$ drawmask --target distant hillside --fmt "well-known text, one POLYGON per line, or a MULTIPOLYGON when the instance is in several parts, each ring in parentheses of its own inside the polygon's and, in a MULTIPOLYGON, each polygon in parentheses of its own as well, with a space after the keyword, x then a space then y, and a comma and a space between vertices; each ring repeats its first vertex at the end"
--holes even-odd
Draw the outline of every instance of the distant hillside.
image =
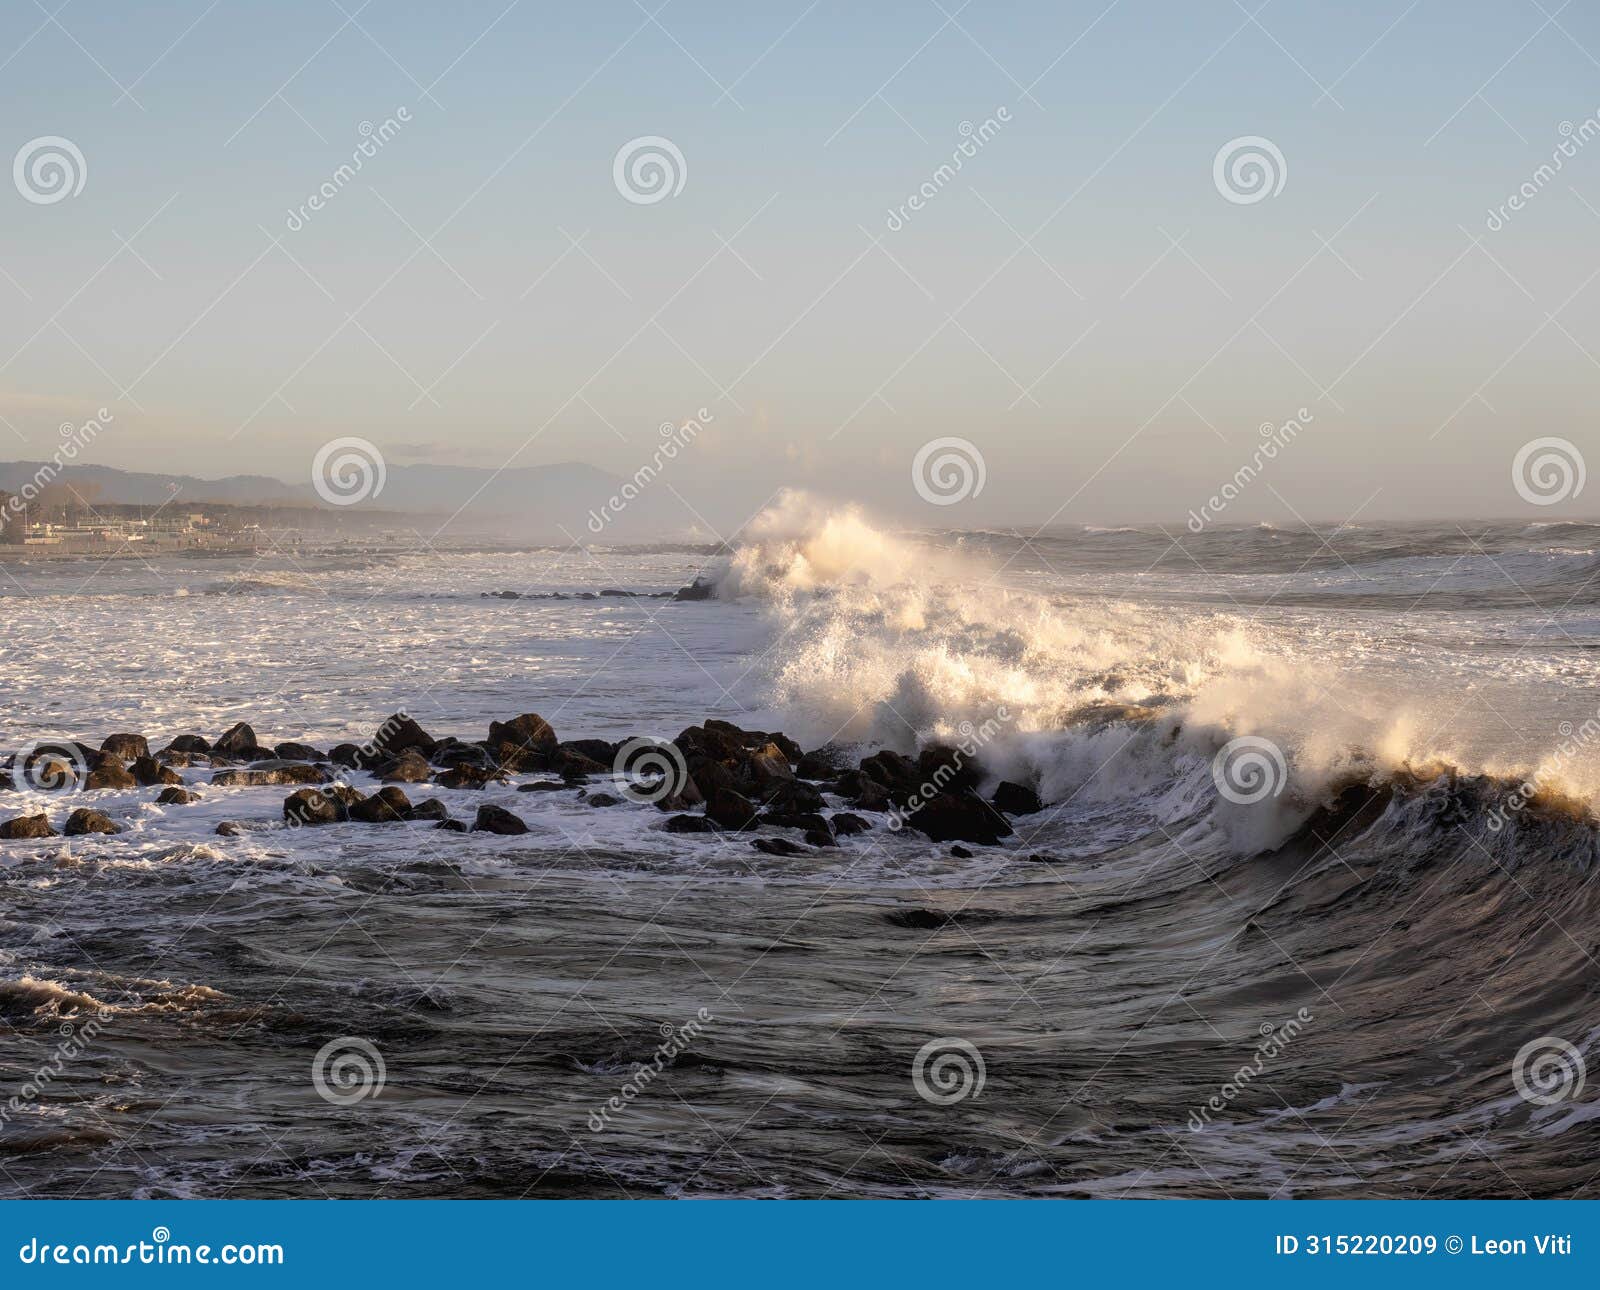
MULTIPOLYGON (((425 464, 388 466, 382 492, 354 506, 333 507, 324 502, 309 482, 292 484, 267 476, 243 475, 211 480, 186 475, 133 472, 95 465, 73 465, 60 472, 59 482, 78 488, 92 501, 157 506, 175 497, 181 502, 308 506, 356 517, 367 510, 427 514, 442 522, 451 517, 452 532, 490 531, 515 536, 561 537, 563 531, 583 541, 597 538, 587 522, 591 511, 603 511, 608 498, 618 494, 626 480, 582 463, 510 468, 497 473, 484 468, 425 464)), ((606 525, 604 536, 611 540, 663 535, 686 528, 685 513, 664 487, 647 488, 606 525)), ((33 479, 44 462, 0 462, 0 492, 16 492, 33 479)))

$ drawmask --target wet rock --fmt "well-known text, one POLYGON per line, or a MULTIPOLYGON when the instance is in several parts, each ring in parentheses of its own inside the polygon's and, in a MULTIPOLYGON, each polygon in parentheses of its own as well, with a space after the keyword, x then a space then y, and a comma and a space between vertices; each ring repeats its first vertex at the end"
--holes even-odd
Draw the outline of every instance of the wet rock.
POLYGON ((88 773, 83 785, 86 790, 129 789, 137 787, 139 781, 114 757, 108 755, 102 757, 98 765, 88 773))
POLYGON ((50 824, 47 816, 42 813, 30 816, 19 816, 0 824, 0 839, 9 840, 19 840, 45 838, 58 836, 50 824))
POLYGON ((394 759, 380 766, 376 772, 385 783, 424 783, 432 778, 433 772, 428 760, 419 752, 413 749, 407 749, 394 759))
POLYGON ((832 829, 827 818, 818 812, 808 812, 796 813, 777 811, 768 811, 760 818, 763 824, 779 827, 819 832, 832 836, 832 829))
POLYGON ((860 761, 859 771, 882 788, 891 800, 903 804, 907 798, 918 790, 922 781, 917 764, 892 750, 884 750, 860 761))
POLYGON ((748 752, 745 764, 745 772, 757 791, 763 793, 778 786, 788 786, 794 782, 794 773, 787 758, 777 744, 770 742, 748 752))
POLYGON ((336 782, 322 787, 322 794, 342 807, 350 807, 366 799, 365 795, 353 787, 347 784, 336 782))
POLYGON ((440 821, 434 826, 436 830, 450 831, 455 832, 468 832, 466 824, 459 820, 446 818, 440 821))
POLYGON ((547 780, 526 783, 518 786, 516 791, 523 792, 542 792, 573 791, 573 786, 565 781, 547 780))
POLYGON ((360 768, 363 760, 363 753, 361 747, 353 743, 346 742, 337 745, 329 751, 329 759, 335 764, 352 769, 360 768))
POLYGON ((919 780, 923 783, 931 784, 938 790, 953 792, 976 789, 983 777, 975 759, 948 745, 934 745, 923 749, 918 756, 917 767, 919 780))
POLYGON ((868 830, 872 827, 869 822, 860 816, 849 812, 835 812, 830 818, 829 822, 832 830, 836 835, 843 836, 857 834, 868 830))
POLYGON ((707 795, 705 815, 722 828, 736 831, 754 826, 757 816, 755 807, 749 800, 738 793, 730 790, 716 790, 707 795))
POLYGON ((501 781, 505 776, 496 770, 467 765, 459 765, 438 775, 435 782, 438 787, 449 789, 482 790, 488 783, 501 781))
POLYGON ((156 799, 157 804, 168 805, 183 805, 192 804, 201 800, 198 794, 180 787, 170 787, 163 790, 156 799))
POLYGON ((368 823, 389 823, 400 822, 410 817, 412 805, 404 792, 396 786, 390 785, 381 788, 365 799, 348 807, 348 817, 354 821, 368 823))
POLYGON ((994 845, 1014 831, 1000 813, 973 793, 941 793, 922 803, 906 817, 906 823, 936 842, 964 841, 985 845, 994 845))
POLYGON ((519 835, 529 833, 529 827, 523 820, 501 807, 485 804, 478 808, 472 831, 479 831, 502 835, 519 835))
POLYGON ((426 820, 441 821, 449 818, 448 810, 444 802, 436 798, 428 798, 411 806, 407 818, 411 820, 426 820))
POLYGON ((997 787, 991 799, 994 806, 1000 810, 1013 815, 1033 814, 1043 810, 1043 804, 1038 794, 1031 788, 1009 781, 1002 781, 997 787))
POLYGON ((467 765, 488 768, 495 766, 495 762, 488 749, 483 744, 468 744, 452 739, 440 744, 428 758, 433 764, 449 768, 460 765, 467 765))
POLYGON ((804 839, 810 846, 818 848, 836 848, 838 843, 832 834, 826 831, 815 830, 804 833, 804 839))
POLYGON ((273 750, 275 757, 282 760, 315 762, 328 760, 326 756, 314 747, 303 743, 291 741, 277 744, 273 750))
POLYGON ((261 745, 252 727, 242 721, 229 728, 210 748, 212 753, 240 760, 257 760, 260 754, 261 745))
POLYGON ((619 746, 608 741, 599 739, 576 739, 563 741, 558 746, 558 750, 572 752, 608 767, 614 762, 619 746))
POLYGON ((738 791, 738 781, 732 771, 720 761, 706 755, 686 755, 686 764, 696 792, 703 798, 716 791, 738 791))
POLYGON ((611 794, 601 792, 589 795, 584 799, 587 805, 599 808, 615 806, 622 804, 622 799, 611 794))
POLYGON ((690 584, 681 588, 671 596, 673 601, 684 602, 701 601, 711 599, 714 594, 714 584, 703 580, 697 576, 690 584))
POLYGON ((285 821, 294 827, 332 824, 339 820, 344 811, 335 799, 315 789, 307 788, 295 792, 285 799, 283 810, 285 821))
POLYGON ((891 911, 883 915, 885 921, 895 926, 916 930, 936 930, 946 926, 955 921, 951 915, 943 911, 924 908, 907 909, 891 911))
POLYGON ((786 857, 809 854, 808 849, 787 839, 779 837, 763 837, 752 840, 751 845, 754 850, 773 856, 786 857))
POLYGON ((141 787, 165 786, 181 786, 184 781, 177 772, 163 765, 150 756, 146 755, 136 759, 131 766, 131 773, 141 787))
POLYGON ((143 735, 134 733, 119 733, 108 736, 102 743, 100 751, 115 757, 126 764, 140 758, 149 757, 150 752, 147 740, 143 735))
POLYGON ((950 854, 953 858, 964 859, 973 858, 975 853, 965 847, 958 844, 951 847, 950 854))
POLYGON ((101 812, 90 808, 78 808, 71 813, 64 826, 63 832, 65 836, 80 836, 88 834, 114 834, 123 831, 108 816, 101 812))
POLYGON ((705 816, 681 814, 672 816, 665 822, 665 830, 670 833, 681 834, 714 833, 720 831, 715 822, 705 816))
POLYGON ((230 837, 243 836, 247 831, 243 824, 237 821, 226 820, 221 822, 216 826, 215 833, 220 836, 230 837))
POLYGON ((832 780, 843 768, 841 755, 830 749, 822 749, 803 754, 797 761, 794 772, 799 778, 816 781, 832 780))
POLYGON ((409 750, 413 750, 421 754, 431 754, 439 743, 406 713, 398 712, 389 716, 380 726, 369 747, 369 755, 372 760, 380 761, 389 759, 409 750))
POLYGON ((155 755, 159 763, 165 765, 177 768, 186 768, 202 764, 209 763, 209 755, 184 751, 176 751, 168 748, 162 750, 155 755))
POLYGON ((563 745, 547 755, 546 769, 555 771, 567 779, 582 779, 592 776, 609 774, 612 770, 610 764, 600 762, 563 745))
POLYGON ((490 722, 487 742, 491 750, 498 753, 502 745, 507 745, 516 750, 532 750, 548 752, 554 749, 558 742, 554 731, 550 724, 537 714, 527 713, 518 716, 507 722, 490 722))
POLYGON ((753 795, 768 804, 769 809, 793 813, 818 812, 826 805, 822 793, 811 784, 793 779, 774 783, 753 795))
POLYGON ((162 751, 168 753, 195 755, 208 755, 213 747, 206 738, 197 734, 185 734, 174 737, 162 751))
POLYGON ((282 786, 291 785, 322 784, 329 782, 332 777, 319 766, 306 763, 268 761, 249 768, 229 768, 215 771, 210 782, 217 786, 236 787, 282 786))

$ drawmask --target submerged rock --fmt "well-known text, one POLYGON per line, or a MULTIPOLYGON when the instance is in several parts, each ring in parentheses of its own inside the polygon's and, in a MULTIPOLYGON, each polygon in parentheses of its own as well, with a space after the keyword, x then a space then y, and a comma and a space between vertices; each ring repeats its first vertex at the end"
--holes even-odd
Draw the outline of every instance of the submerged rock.
POLYGON ((42 813, 30 816, 19 816, 0 824, 0 839, 15 840, 46 838, 58 836, 50 824, 47 816, 42 813))
POLYGON ((90 808, 80 808, 72 812, 65 824, 63 831, 66 836, 79 836, 89 834, 115 834, 123 831, 108 816, 101 812, 90 808))
POLYGON ((1000 810, 1015 815, 1038 813, 1043 809, 1043 804, 1038 794, 1031 788, 1009 781, 1002 781, 997 787, 991 799, 994 806, 1000 810))
POLYGON ((529 827, 523 820, 501 807, 487 804, 479 806, 472 830, 502 835, 519 835, 529 833, 529 827))

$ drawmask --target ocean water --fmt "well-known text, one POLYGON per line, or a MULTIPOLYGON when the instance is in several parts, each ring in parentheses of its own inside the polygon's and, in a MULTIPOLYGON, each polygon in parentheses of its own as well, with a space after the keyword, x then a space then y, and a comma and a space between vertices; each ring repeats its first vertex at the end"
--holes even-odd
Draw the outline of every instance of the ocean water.
POLYGON ((94 806, 123 827, 118 835, 0 843, 0 1193, 11 1196, 1597 1196, 1600 1033, 1600 921, 1593 808, 1600 795, 1600 526, 1499 524, 903 532, 797 495, 759 516, 731 547, 458 550, 0 565, 0 752, 41 740, 144 732, 152 745, 248 720, 264 741, 363 742, 397 709, 437 736, 483 739, 489 721, 537 711, 565 738, 670 737, 710 716, 859 755, 966 741, 988 778, 1031 785, 1046 804, 1000 846, 955 849, 868 813, 869 831, 787 858, 754 852, 747 837, 671 834, 651 804, 597 806, 570 790, 433 790, 460 820, 492 802, 527 821, 525 836, 441 832, 424 823, 283 828, 283 788, 212 787, 204 764, 181 770, 202 801, 159 807, 155 789, 62 793, 0 788, 0 818, 94 806), (668 593, 701 573, 717 585, 711 600, 577 596, 606 589, 668 593))

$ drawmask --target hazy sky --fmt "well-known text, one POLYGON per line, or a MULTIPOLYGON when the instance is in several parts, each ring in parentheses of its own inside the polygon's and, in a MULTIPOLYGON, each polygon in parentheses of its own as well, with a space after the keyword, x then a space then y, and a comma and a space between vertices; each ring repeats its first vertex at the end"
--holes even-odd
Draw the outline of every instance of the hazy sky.
POLYGON ((26 167, 0 195, 0 458, 47 457, 63 421, 113 411, 89 459, 124 468, 216 475, 254 471, 306 482, 318 447, 338 435, 370 438, 392 464, 424 460, 491 467, 579 460, 629 475, 654 451, 658 424, 711 411, 712 423, 670 467, 673 485, 721 524, 791 482, 929 523, 1180 521, 1252 458, 1262 424, 1312 417, 1231 506, 1227 519, 1556 514, 1585 510, 1588 499, 1535 508, 1512 488, 1512 458, 1529 439, 1555 435, 1590 450, 1600 341, 1600 135, 1600 10, 1553 0, 1258 1, 778 3, 321 0, 17 0, 0 8, 0 152, 10 159, 43 137, 68 139, 84 161, 61 198, 26 167), (984 462, 982 494, 933 508, 912 487, 917 450, 942 436, 969 440, 984 462), (670 140, 682 188, 656 201, 627 200, 613 174, 618 150, 642 136, 670 140), (1213 163, 1230 140, 1265 138, 1283 159, 1261 200, 1228 200, 1213 163), (387 119, 396 126, 347 182, 335 173, 387 119), (1526 183, 1533 196, 1490 219, 1526 183), (300 209, 327 183, 322 210, 300 209))

